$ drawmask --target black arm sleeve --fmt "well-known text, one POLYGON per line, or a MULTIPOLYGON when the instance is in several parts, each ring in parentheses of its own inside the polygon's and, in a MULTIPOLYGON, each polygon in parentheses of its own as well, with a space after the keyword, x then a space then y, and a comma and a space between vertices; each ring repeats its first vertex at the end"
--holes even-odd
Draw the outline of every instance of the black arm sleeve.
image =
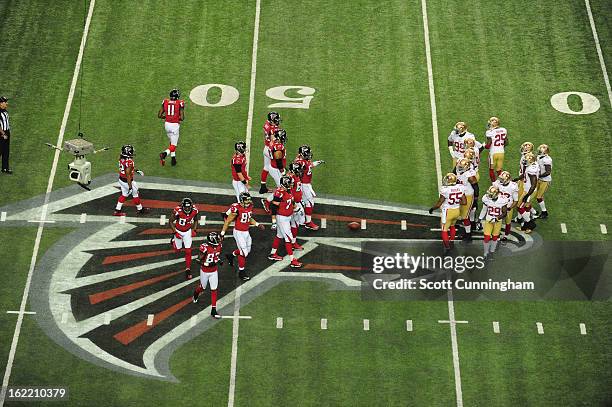
POLYGON ((282 172, 283 168, 284 170, 283 163, 283 159, 281 158, 277 159, 275 159, 277 166, 278 169, 282 172))
POLYGON ((474 197, 477 199, 479 196, 479 184, 477 183, 472 184, 472 185, 474 192, 474 197))
POLYGON ((236 173, 242 173, 242 165, 240 164, 233 164, 235 169, 236 173))

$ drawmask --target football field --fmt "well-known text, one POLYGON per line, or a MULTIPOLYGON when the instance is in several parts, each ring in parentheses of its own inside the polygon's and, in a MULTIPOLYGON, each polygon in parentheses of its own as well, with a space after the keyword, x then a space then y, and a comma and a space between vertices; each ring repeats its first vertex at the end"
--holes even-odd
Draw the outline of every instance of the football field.
MULTIPOLYGON (((608 262, 612 149, 612 94, 608 77, 612 64, 612 5, 610 1, 482 0, 301 1, 255 0, 159 2, 0 0, 2 36, 0 94, 9 98, 12 175, 0 175, 0 278, 0 366, 4 376, 0 405, 46 405, 48 401, 12 401, 8 390, 29 386, 69 388, 68 406, 198 405, 211 406, 391 406, 603 406, 612 404, 612 309, 609 298, 612 274, 608 262), (449 289, 430 299, 371 299, 362 292, 361 243, 380 240, 438 241, 438 216, 426 212, 437 200, 440 177, 453 170, 446 139, 456 122, 463 120, 482 143, 489 116, 499 117, 509 136, 504 167, 517 176, 521 143, 548 144, 554 161, 553 182, 545 197, 549 215, 530 236, 516 232, 516 239, 533 249, 496 265, 497 276, 535 278, 550 284, 547 294, 519 299, 491 295, 468 299, 449 289), (222 225, 220 212, 232 202, 230 162, 236 140, 246 140, 257 220, 269 224, 257 194, 263 147, 261 126, 272 109, 282 114, 290 160, 301 144, 308 144, 325 164, 315 169, 313 182, 318 198, 314 220, 326 229, 300 232, 304 269, 290 269, 287 262, 272 265, 266 259, 273 236, 271 230, 253 231, 254 249, 247 261, 252 280, 241 284, 227 264, 220 268, 220 321, 210 320, 208 290, 197 305, 189 301, 195 282, 183 281, 183 261, 168 250, 170 230, 162 220, 183 196, 191 195, 206 218, 196 241, 222 225), (152 213, 137 218, 130 203, 123 221, 111 217, 117 197, 116 178, 118 154, 123 144, 134 145, 143 202, 152 213), (72 184, 65 171, 72 158, 44 146, 75 138, 79 132, 105 152, 90 156, 94 178, 90 193, 72 184), (158 156, 168 142, 157 112, 163 98, 176 86, 186 103, 176 166, 160 165, 158 156), (603 264, 596 277, 572 274, 569 266, 593 258, 603 264), (562 259, 553 283, 540 265, 562 259), (363 219, 361 230, 350 231, 345 224, 363 219)), ((485 161, 480 168, 481 197, 490 184, 485 161)), ((470 247, 481 253, 481 236, 470 247)))

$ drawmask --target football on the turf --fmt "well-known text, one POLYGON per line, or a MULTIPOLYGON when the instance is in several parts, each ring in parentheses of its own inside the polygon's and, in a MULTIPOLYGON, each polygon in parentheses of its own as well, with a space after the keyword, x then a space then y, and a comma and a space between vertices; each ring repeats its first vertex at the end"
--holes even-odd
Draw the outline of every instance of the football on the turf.
POLYGON ((354 230, 360 229, 361 226, 360 223, 356 222, 351 222, 347 225, 349 229, 354 230))

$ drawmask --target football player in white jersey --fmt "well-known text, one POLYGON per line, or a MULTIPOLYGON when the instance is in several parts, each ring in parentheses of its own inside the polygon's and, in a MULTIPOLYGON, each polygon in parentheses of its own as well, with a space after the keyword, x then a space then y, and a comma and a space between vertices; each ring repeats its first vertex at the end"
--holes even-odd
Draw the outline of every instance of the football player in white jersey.
MULTIPOLYGON (((482 144, 476 141, 471 139, 466 139, 465 144, 466 148, 463 156, 471 162, 472 168, 476 174, 476 181, 479 182, 479 151, 474 149, 473 147, 466 147, 471 145, 473 146, 477 143, 482 146, 482 144)), ((477 230, 482 230, 482 226, 479 220, 475 217, 478 207, 478 199, 476 198, 472 206, 470 214, 470 218, 472 222, 471 227, 477 230)))
POLYGON ((520 229, 529 234, 536 226, 531 214, 531 207, 530 200, 537 187, 537 182, 540 171, 536 156, 532 153, 525 153, 525 159, 527 164, 524 175, 524 189, 522 194, 519 198, 518 208, 519 216, 523 221, 522 225, 520 229))
POLYGON ((454 128, 450 134, 448 138, 448 147, 452 160, 452 165, 454 169, 458 159, 463 158, 463 154, 465 149, 465 140, 470 139, 475 139, 475 135, 467 131, 467 124, 461 121, 456 123, 454 128))
POLYGON ((450 249, 456 234, 455 222, 459 219, 460 211, 460 205, 465 204, 466 202, 463 185, 457 184, 457 176, 453 173, 448 173, 443 177, 439 198, 435 205, 428 210, 431 215, 435 209, 441 208, 441 233, 443 244, 445 249, 450 249))
POLYGON ((464 191, 466 198, 466 203, 461 205, 460 210, 460 219, 463 219, 464 235, 463 240, 470 241, 472 237, 471 234, 472 222, 476 220, 474 218, 475 214, 472 210, 475 201, 474 196, 478 200, 479 192, 479 187, 476 177, 476 173, 472 166, 471 162, 465 158, 458 160, 456 168, 457 183, 464 185, 464 191))
POLYGON ((489 149, 489 175, 492 183, 495 181, 497 177, 501 172, 503 167, 505 147, 510 143, 508 143, 507 130, 500 126, 499 118, 495 117, 491 117, 488 121, 486 135, 486 148, 489 149))
MULTIPOLYGON (((527 141, 522 143, 520 151, 521 156, 519 162, 518 176, 512 180, 517 183, 518 189, 518 193, 519 197, 523 195, 524 187, 524 176, 527 165, 525 158, 525 154, 529 153, 534 151, 534 147, 533 143, 527 141)), ((522 220, 517 211, 516 217, 512 220, 516 223, 520 223, 522 220)))
POLYGON ((541 211, 537 218, 543 219, 547 218, 548 214, 544 200, 544 194, 548 189, 552 180, 551 174, 552 172, 552 159, 549 154, 549 145, 543 144, 538 147, 538 155, 537 160, 540 171, 536 191, 536 198, 541 210, 541 211))
POLYGON ((500 195, 499 189, 495 186, 490 186, 482 200, 483 202, 483 206, 479 218, 484 221, 484 258, 490 260, 492 254, 496 251, 497 245, 501 228, 502 219, 506 216, 508 203, 506 199, 500 195))
POLYGON ((508 203, 507 206, 507 213, 505 217, 505 225, 504 234, 501 240, 506 241, 511 231, 511 227, 512 215, 515 207, 517 206, 519 193, 518 192, 518 186, 516 182, 512 180, 511 175, 508 171, 502 171, 497 180, 492 185, 498 188, 500 196, 506 199, 508 203))

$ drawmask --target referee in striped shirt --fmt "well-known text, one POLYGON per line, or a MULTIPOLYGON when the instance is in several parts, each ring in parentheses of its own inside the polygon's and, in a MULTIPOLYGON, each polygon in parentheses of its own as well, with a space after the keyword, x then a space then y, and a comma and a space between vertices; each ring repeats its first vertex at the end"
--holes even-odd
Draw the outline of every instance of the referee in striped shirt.
POLYGON ((0 96, 0 146, 1 166, 1 170, 3 174, 12 174, 12 171, 9 167, 10 136, 10 130, 9 115, 7 111, 8 104, 8 100, 5 96, 0 96))

